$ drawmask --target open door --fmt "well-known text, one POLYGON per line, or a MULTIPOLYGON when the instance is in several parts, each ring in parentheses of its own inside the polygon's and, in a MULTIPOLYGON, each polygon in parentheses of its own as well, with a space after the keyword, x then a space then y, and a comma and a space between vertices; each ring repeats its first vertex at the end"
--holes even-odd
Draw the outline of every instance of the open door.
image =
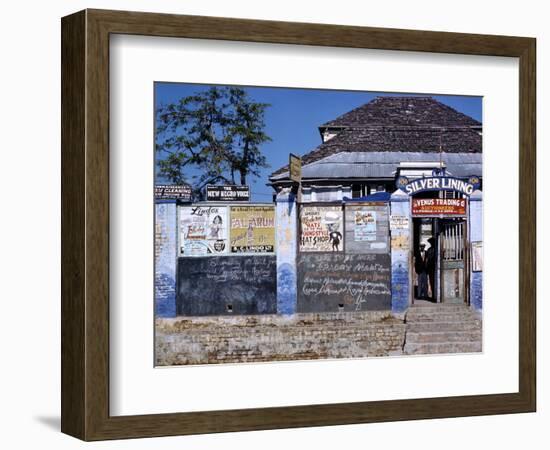
POLYGON ((441 297, 441 302, 454 303, 463 303, 467 301, 466 292, 466 260, 467 256, 466 245, 466 221, 463 219, 440 219, 439 224, 439 249, 441 297))
POLYGON ((413 303, 417 300, 425 300, 433 302, 437 302, 437 284, 435 278, 437 263, 437 257, 430 260, 430 254, 437 254, 437 250, 433 251, 432 246, 435 250, 437 246, 434 236, 436 236, 436 218, 413 218, 413 253, 412 258, 413 280, 413 303), (429 264, 428 260, 434 261, 434 264, 429 264), (420 262, 424 258, 424 263, 420 262), (424 289, 421 288, 424 283, 424 289))

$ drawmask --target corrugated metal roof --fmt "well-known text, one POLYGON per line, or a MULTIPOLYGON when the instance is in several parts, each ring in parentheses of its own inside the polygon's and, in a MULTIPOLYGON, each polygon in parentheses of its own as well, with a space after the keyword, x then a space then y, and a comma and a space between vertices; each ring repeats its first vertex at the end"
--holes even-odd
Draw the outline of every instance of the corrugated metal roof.
MULTIPOLYGON (((328 179, 335 178, 393 178, 400 163, 415 162, 439 162, 439 154, 429 154, 418 152, 356 152, 352 153, 340 153, 332 155, 302 167, 302 177, 312 179, 324 178, 328 179)), ((482 176, 482 153, 442 153, 441 158, 446 167, 449 174, 454 176, 461 177, 472 175, 482 176)), ((288 178, 288 171, 272 177, 273 181, 288 178)))
MULTIPOLYGON (((482 123, 430 97, 404 96, 381 96, 326 123, 320 127, 321 134, 328 130, 333 136, 302 156, 303 165, 319 161, 329 156, 344 153, 353 153, 378 152, 382 153, 405 152, 439 153, 441 149, 448 153, 482 153, 482 123)), ((288 171, 288 166, 283 166, 273 172, 269 178, 273 180, 278 179, 281 173, 288 171)))
MULTIPOLYGON (((312 165, 323 163, 387 163, 398 164, 401 162, 435 162, 439 161, 439 153, 409 152, 356 152, 354 153, 340 153, 332 155, 311 164, 312 165)), ((482 163, 482 153, 453 153, 441 152, 442 160, 447 163, 482 163)))

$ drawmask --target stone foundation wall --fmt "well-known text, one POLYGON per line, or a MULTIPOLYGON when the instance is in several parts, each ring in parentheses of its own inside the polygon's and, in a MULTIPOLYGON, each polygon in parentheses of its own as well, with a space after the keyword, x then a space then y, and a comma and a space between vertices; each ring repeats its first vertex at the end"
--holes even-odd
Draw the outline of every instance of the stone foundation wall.
POLYGON ((160 318, 156 320, 155 362, 158 366, 294 360, 337 358, 354 358, 395 355, 402 354, 405 337, 405 329, 404 316, 384 311, 372 311, 359 313, 320 313, 296 314, 289 316, 268 315, 260 316, 230 316, 160 318))

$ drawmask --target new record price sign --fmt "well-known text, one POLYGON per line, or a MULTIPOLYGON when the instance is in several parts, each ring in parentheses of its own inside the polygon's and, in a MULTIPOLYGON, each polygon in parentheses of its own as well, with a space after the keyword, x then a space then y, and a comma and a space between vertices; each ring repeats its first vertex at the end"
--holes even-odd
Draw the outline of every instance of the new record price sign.
POLYGON ((241 201, 248 202, 250 199, 250 191, 249 186, 243 185, 223 185, 219 186, 215 185, 207 185, 206 190, 206 201, 241 201))
POLYGON ((412 215, 415 216, 441 216, 439 215, 458 217, 466 215, 466 199, 444 199, 436 198, 422 199, 412 198, 412 215))

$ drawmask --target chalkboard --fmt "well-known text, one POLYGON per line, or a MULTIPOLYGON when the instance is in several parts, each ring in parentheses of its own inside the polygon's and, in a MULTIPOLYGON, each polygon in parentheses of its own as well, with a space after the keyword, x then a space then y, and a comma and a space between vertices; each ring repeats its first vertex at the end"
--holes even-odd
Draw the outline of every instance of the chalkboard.
POLYGON ((298 258, 298 295, 297 308, 298 312, 327 312, 350 311, 385 310, 391 310, 391 268, 390 254, 348 254, 326 253, 324 254, 300 254, 298 258))
POLYGON ((260 314, 276 314, 277 303, 276 294, 276 257, 272 255, 222 256, 178 258, 177 315, 194 316, 217 315, 260 314))

